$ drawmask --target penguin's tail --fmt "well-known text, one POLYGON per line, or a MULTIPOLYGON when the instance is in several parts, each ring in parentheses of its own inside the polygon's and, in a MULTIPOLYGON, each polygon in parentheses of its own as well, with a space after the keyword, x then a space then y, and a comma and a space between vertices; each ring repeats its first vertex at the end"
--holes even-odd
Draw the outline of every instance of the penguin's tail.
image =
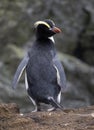
POLYGON ((53 107, 58 108, 62 110, 64 110, 62 105, 61 105, 55 101, 53 97, 48 97, 49 102, 53 107))

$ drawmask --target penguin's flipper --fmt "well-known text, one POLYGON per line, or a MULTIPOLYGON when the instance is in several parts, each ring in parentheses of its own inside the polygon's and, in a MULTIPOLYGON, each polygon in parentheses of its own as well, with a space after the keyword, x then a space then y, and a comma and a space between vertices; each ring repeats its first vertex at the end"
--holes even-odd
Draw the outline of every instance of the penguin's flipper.
POLYGON ((55 55, 55 57, 53 59, 53 63, 55 70, 56 68, 57 76, 57 81, 60 87, 61 87, 61 91, 65 91, 64 90, 66 87, 66 78, 65 74, 64 69, 60 61, 59 60, 57 55, 55 55))
POLYGON ((13 78, 12 85, 13 88, 15 89, 16 88, 20 78, 23 72, 26 67, 27 64, 29 60, 29 58, 28 54, 26 55, 25 56, 21 62, 20 63, 17 69, 13 78))

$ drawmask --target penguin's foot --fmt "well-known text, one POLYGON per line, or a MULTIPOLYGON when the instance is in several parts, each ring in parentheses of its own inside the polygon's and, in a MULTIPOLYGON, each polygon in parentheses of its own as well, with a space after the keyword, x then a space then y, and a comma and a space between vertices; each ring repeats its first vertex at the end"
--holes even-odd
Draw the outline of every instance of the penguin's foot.
POLYGON ((36 106, 35 109, 31 112, 37 112, 38 110, 36 106))
POLYGON ((50 112, 56 110, 56 108, 54 107, 50 108, 46 111, 50 112))
POLYGON ((32 112, 42 111, 41 110, 41 108, 40 103, 37 103, 33 106, 35 106, 35 108, 32 112))

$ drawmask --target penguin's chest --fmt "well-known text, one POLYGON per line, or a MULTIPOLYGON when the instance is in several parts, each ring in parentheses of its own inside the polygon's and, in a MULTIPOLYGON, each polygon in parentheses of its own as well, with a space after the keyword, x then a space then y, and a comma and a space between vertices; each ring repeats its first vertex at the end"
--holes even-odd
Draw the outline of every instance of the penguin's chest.
POLYGON ((31 53, 29 61, 26 68, 27 78, 28 86, 28 90, 30 93, 31 97, 36 98, 36 100, 38 100, 42 101, 43 97, 47 97, 50 96, 55 98, 56 100, 60 90, 59 86, 58 88, 57 79, 57 73, 55 68, 54 67, 53 62, 53 58, 52 51, 53 51, 54 54, 54 51, 53 50, 42 49, 42 51, 39 47, 39 49, 36 50, 36 49, 31 53))
POLYGON ((53 65, 52 58, 51 54, 46 52, 47 53, 42 53, 38 52, 40 53, 37 52, 36 54, 30 57, 30 60, 28 64, 26 69, 27 71, 27 75, 29 80, 32 80, 37 82, 35 83, 39 82, 37 83, 41 82, 45 82, 43 81, 50 83, 50 82, 54 82, 56 79, 56 73, 55 69, 53 65))
POLYGON ((56 96, 56 98, 59 92, 59 89, 57 85, 57 82, 56 71, 53 65, 52 59, 51 55, 50 55, 46 53, 45 54, 41 53, 41 54, 34 55, 31 57, 26 69, 27 75, 27 80, 29 85, 29 89, 34 97, 36 94, 37 99, 38 98, 42 95, 44 95, 44 97, 48 95, 52 96, 56 96))

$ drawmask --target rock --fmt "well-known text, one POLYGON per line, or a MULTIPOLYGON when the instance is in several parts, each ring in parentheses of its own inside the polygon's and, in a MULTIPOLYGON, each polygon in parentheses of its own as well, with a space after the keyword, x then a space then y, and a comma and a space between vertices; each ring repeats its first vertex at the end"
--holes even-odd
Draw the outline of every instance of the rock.
POLYGON ((94 65, 94 60, 92 48, 94 48, 94 43, 93 45, 94 39, 94 4, 93 0, 87 1, 89 0, 77 0, 73 1, 67 0, 60 1, 54 0, 55 1, 49 0, 51 1, 38 0, 37 2, 32 0, 33 1, 28 0, 28 1, 23 0, 22 2, 16 1, 12 1, 10 2, 7 0, 4 2, 1 0, 0 3, 0 30, 0 48, 2 48, 0 54, 5 53, 6 51, 7 44, 13 44, 17 46, 24 46, 27 42, 28 40, 33 41, 33 25, 36 20, 38 20, 50 18, 54 20, 57 26, 59 26, 63 31, 63 33, 62 33, 56 37, 56 41, 58 42, 58 47, 59 51, 68 53, 80 58, 82 60, 89 64, 94 65), (88 58, 92 55, 92 59, 88 58), (41 18, 40 17, 40 13, 41 15, 42 13, 41 18), (85 46, 88 45, 88 47, 85 46), (92 53, 89 52, 92 51, 92 53), (88 52, 88 57, 87 55, 88 52))
POLYGON ((70 109, 70 107, 74 108, 72 107, 77 107, 86 106, 94 104, 94 99, 93 101, 94 97, 94 67, 92 67, 86 64, 80 60, 68 55, 59 53, 59 56, 64 66, 66 74, 67 79, 68 79, 67 83, 67 87, 66 92, 65 91, 62 95, 63 99, 62 104, 64 104, 64 106, 69 107, 70 109))
POLYGON ((61 111, 45 112, 39 112, 23 114, 18 113, 18 109, 20 109, 16 107, 17 111, 15 113, 15 107, 14 103, 12 104, 0 104, 0 111, 2 114, 0 113, 0 130, 26 130, 37 130, 35 129, 42 130, 56 130, 54 129, 63 130, 74 130, 72 129, 79 130, 84 130, 82 129, 89 130, 94 129, 94 106, 91 106, 87 108, 74 109, 61 111))
POLYGON ((19 113, 19 109, 17 105, 18 104, 12 103, 8 104, 0 104, 0 117, 4 117, 5 116, 6 118, 7 114, 15 114, 19 113))

